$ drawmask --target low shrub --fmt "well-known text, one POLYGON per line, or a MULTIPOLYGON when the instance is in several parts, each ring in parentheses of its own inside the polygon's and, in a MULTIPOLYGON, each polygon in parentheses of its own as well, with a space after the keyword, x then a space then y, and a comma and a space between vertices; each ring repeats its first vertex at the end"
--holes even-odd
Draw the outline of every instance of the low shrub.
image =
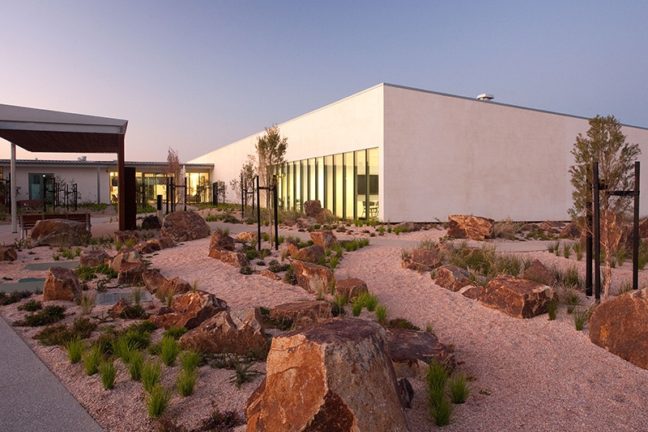
POLYGON ((248 265, 247 265, 240 267, 240 273, 244 275, 250 275, 254 273, 253 269, 248 265))
POLYGON ((19 306, 18 305, 18 310, 30 312, 34 312, 42 309, 42 303, 36 300, 32 299, 25 303, 19 306))
POLYGON ((286 271, 285 275, 284 276, 284 281, 292 285, 296 285, 298 281, 297 282, 297 277, 294 271, 294 269, 292 265, 290 265, 286 271))
POLYGON ((114 365, 112 361, 104 361, 100 363, 98 369, 99 373, 104 389, 108 390, 114 388, 115 379, 116 375, 116 370, 114 365))
POLYGON ((31 327, 42 326, 55 323, 65 318, 65 307, 53 305, 49 305, 39 311, 25 316, 23 320, 15 322, 15 325, 20 326, 29 326, 31 327))
POLYGON ((395 318, 388 321, 387 326, 389 328, 395 328, 413 330, 420 330, 420 328, 412 323, 408 320, 403 318, 395 318))
POLYGON ((133 305, 129 305, 124 308, 120 313, 119 317, 123 319, 144 319, 148 317, 148 315, 144 309, 140 304, 135 304, 133 305))
POLYGON ((0 306, 12 304, 21 301, 22 299, 30 297, 34 293, 27 291, 16 291, 10 293, 0 292, 0 306))
POLYGON ((51 325, 46 327, 34 336, 34 339, 39 340, 44 346, 54 346, 52 345, 64 346, 69 342, 75 339, 85 339, 89 337, 98 325, 86 318, 79 317, 75 319, 71 327, 63 324, 59 324, 51 325))

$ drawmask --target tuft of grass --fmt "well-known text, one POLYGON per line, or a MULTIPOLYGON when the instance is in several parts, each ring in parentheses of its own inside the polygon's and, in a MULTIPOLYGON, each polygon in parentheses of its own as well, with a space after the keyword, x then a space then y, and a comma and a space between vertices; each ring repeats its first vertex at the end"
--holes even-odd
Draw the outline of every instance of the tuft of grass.
POLYGON ((95 305, 95 297, 92 295, 86 293, 82 293, 79 303, 83 315, 87 315, 91 313, 95 305))
POLYGON ((133 351, 130 356, 130 361, 128 365, 128 368, 131 379, 135 381, 140 381, 142 377, 142 371, 144 362, 144 358, 143 354, 139 351, 133 351))
POLYGON ((160 357, 163 363, 167 366, 172 366, 175 362, 177 356, 180 350, 179 346, 176 340, 171 336, 164 336, 160 343, 160 357))
POLYGON ((141 380, 144 388, 147 392, 151 393, 155 386, 159 383, 161 376, 161 367, 159 363, 155 362, 148 361, 143 364, 141 371, 141 380))
POLYGON ((392 328, 396 328, 412 330, 420 330, 420 328, 407 319, 401 318, 395 318, 390 320, 387 324, 387 327, 392 328))
POLYGON ((359 316, 363 308, 363 306, 361 303, 355 302, 352 305, 352 312, 353 316, 359 316))
POLYGON ((379 323, 384 324, 387 322, 387 310, 385 306, 383 305, 378 305, 375 311, 376 317, 379 323))
POLYGON ((434 419, 437 426, 443 426, 449 424, 452 411, 452 407, 447 397, 445 392, 448 375, 446 368, 438 362, 434 360, 430 362, 426 376, 426 384, 428 396, 428 409, 431 416, 434 419))
POLYGON ((563 246, 563 257, 566 258, 570 258, 572 250, 572 246, 569 244, 565 243, 563 246))
POLYGON ((235 384, 237 388, 241 389, 240 388, 244 383, 251 382, 256 376, 260 375, 260 372, 251 369, 254 363, 245 363, 236 361, 235 366, 235 374, 230 380, 231 383, 235 384))
POLYGON ((30 299, 30 300, 23 304, 19 306, 18 305, 18 310, 30 312, 34 312, 42 309, 42 303, 33 299, 30 299))
POLYGON ((86 375, 90 376, 95 374, 98 372, 98 368, 103 356, 101 351, 98 346, 94 346, 84 353, 82 357, 84 370, 86 375))
POLYGON ((172 326, 167 329, 163 334, 163 336, 169 336, 177 340, 178 339, 188 331, 185 327, 178 327, 172 326))
POLYGON ((547 246, 547 251, 551 253, 556 253, 557 249, 558 251, 560 246, 560 241, 556 241, 554 242, 550 242, 547 246))
POLYGON ((15 322, 14 324, 20 326, 29 326, 31 327, 42 326, 55 323, 62 320, 65 316, 65 307, 53 305, 49 305, 44 308, 34 313, 26 315, 23 320, 15 322))
POLYGON ((375 295, 368 293, 363 293, 356 297, 353 301, 353 308, 354 316, 357 316, 355 312, 358 307, 362 310, 362 308, 365 308, 371 312, 375 311, 378 304, 378 299, 375 295))
POLYGON ((149 417, 154 418, 159 418, 163 413, 168 405, 171 396, 169 392, 160 385, 156 383, 151 389, 147 398, 147 409, 149 417))
POLYGON ((583 257, 583 246, 581 242, 579 241, 577 241, 577 242, 573 244, 573 250, 576 256, 577 261, 581 261, 583 257))
POLYGON ((142 287, 137 286, 132 289, 131 294, 132 299, 134 304, 137 306, 139 306, 141 302, 143 295, 142 287))
POLYGON ((114 388, 115 379, 116 375, 116 369, 112 361, 102 361, 99 366, 98 369, 104 389, 108 390, 114 388))
POLYGON ((201 356, 199 353, 192 351, 183 351, 180 355, 180 361, 183 370, 188 371, 193 371, 197 369, 200 364, 201 360, 201 356))
POLYGON ((130 362, 132 355, 136 350, 135 343, 124 334, 118 337, 113 341, 112 346, 112 351, 117 357, 121 358, 124 363, 127 364, 130 362))
POLYGON ((66 347, 69 360, 71 364, 75 364, 80 362, 82 357, 83 351, 83 342, 78 338, 68 342, 66 347))
POLYGON ((574 313, 573 312, 576 306, 580 305, 581 301, 580 298, 575 290, 571 289, 567 289, 565 293, 564 301, 567 306, 567 310, 568 314, 574 313))
POLYGON ((590 310, 576 309, 578 310, 574 310, 573 315, 575 327, 577 331, 580 331, 584 329, 585 324, 588 320, 590 315, 590 310))
POLYGON ((193 394, 194 388, 197 378, 197 370, 189 370, 183 369, 179 374, 177 378, 176 385, 178 392, 181 396, 186 397, 193 394))
POLYGON ((457 374, 449 379, 448 384, 450 396, 452 403, 457 404, 463 404, 467 400, 470 390, 466 378, 464 374, 457 374))
POLYGON ((552 299, 547 303, 548 319, 551 320, 555 320, 557 315, 558 306, 558 302, 556 299, 552 299))

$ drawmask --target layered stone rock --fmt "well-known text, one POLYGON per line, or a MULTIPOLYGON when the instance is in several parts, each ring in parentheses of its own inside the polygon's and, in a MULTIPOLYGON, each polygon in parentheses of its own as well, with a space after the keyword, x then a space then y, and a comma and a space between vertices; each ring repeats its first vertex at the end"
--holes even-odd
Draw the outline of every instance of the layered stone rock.
POLYGON ((322 208, 321 204, 319 200, 308 200, 304 202, 304 213, 305 213, 307 217, 311 217, 315 218, 322 212, 322 208))
POLYGON ((250 263, 242 252, 231 251, 222 249, 211 249, 209 253, 209 257, 211 257, 238 268, 246 266, 250 263))
POLYGON ((80 256, 80 265, 86 267, 96 267, 109 262, 111 257, 102 249, 87 249, 82 252, 80 256))
POLYGON ((264 277, 277 281, 281 281, 281 276, 267 269, 263 269, 259 274, 264 277))
POLYGON ((184 327, 188 329, 193 329, 217 313, 228 309, 227 303, 212 294, 202 291, 194 291, 178 295, 173 298, 170 310, 165 310, 164 313, 148 318, 159 327, 169 328, 170 327, 184 327))
POLYGON ((13 261, 17 260, 17 256, 18 257, 16 248, 12 246, 0 246, 0 261, 13 261))
POLYGON ((235 236, 235 240, 238 242, 243 243, 247 243, 252 244, 256 242, 256 233, 252 232, 240 232, 235 236))
POLYGON ((427 371, 430 361, 434 360, 446 366, 451 371, 456 365, 453 352, 446 346, 440 343, 435 335, 429 332, 414 330, 396 328, 387 330, 387 352, 393 363, 397 376, 402 377, 424 377, 427 371))
POLYGON ((492 237, 494 220, 482 217, 469 215, 450 215, 448 218, 448 236, 452 238, 467 239, 482 241, 492 237))
POLYGON ((275 307, 270 310, 269 317, 273 321, 291 325, 296 329, 302 329, 327 320, 332 317, 331 306, 328 302, 320 300, 307 300, 282 304, 275 307))
POLYGON ((161 229, 162 225, 161 226, 160 219, 155 215, 148 215, 143 218, 141 225, 141 229, 144 230, 157 230, 161 229))
POLYGON ((555 278, 553 272, 546 267, 542 262, 537 259, 534 259, 529 266, 524 270, 523 274, 523 278, 526 279, 550 286, 554 284, 555 278))
POLYGON ((256 308, 238 311, 223 311, 219 312, 182 336, 179 343, 183 349, 188 349, 203 353, 231 353, 243 355, 261 352, 267 343, 263 328, 261 315, 256 308))
POLYGON ((475 300, 479 298, 482 292, 483 288, 480 286, 471 285, 467 285, 460 289, 458 292, 464 296, 470 299, 475 300))
POLYGON ((146 269, 142 274, 143 282, 146 288, 150 293, 155 294, 161 289, 163 285, 167 280, 162 274, 161 276, 160 270, 156 269, 146 269))
POLYGON ((51 267, 46 278, 43 289, 43 301, 50 301, 55 300, 74 301, 80 299, 81 287, 77 276, 73 270, 60 267, 51 267))
POLYGON ((160 242, 156 239, 151 239, 144 242, 139 243, 135 248, 135 250, 142 254, 148 254, 156 252, 162 249, 160 242))
POLYGON ((319 263, 325 259, 325 251, 323 247, 314 244, 310 246, 299 249, 297 253, 292 257, 298 260, 307 262, 312 263, 319 263))
POLYGON ((479 297, 479 301, 485 305, 498 310, 516 318, 530 318, 547 311, 547 304, 554 298, 555 294, 553 288, 536 282, 518 278, 512 276, 502 275, 493 279, 484 287, 482 292, 479 297))
POLYGON ((459 291, 463 287, 471 284, 468 271, 462 268, 449 264, 437 268, 434 273, 435 283, 442 287, 455 292, 459 291))
POLYGON ((111 264, 111 268, 117 272, 118 272, 118 282, 121 284, 138 284, 142 282, 142 275, 146 268, 146 267, 142 261, 139 253, 135 251, 128 251, 120 253, 114 257, 111 264))
POLYGON ((161 231, 162 235, 167 236, 178 242, 182 242, 204 238, 209 236, 210 232, 210 228, 202 217, 197 213, 193 211, 177 211, 167 215, 164 219, 161 231))
POLYGON ((612 353, 628 361, 641 368, 648 369, 648 287, 644 289, 623 294, 605 301, 596 307, 589 320, 589 335, 592 342, 606 349, 612 353))
POLYGON ((332 247, 337 243, 337 239, 335 235, 332 231, 328 230, 321 231, 314 231, 310 233, 310 237, 314 244, 319 246, 324 249, 328 249, 332 247))
POLYGON ((217 229, 211 236, 210 241, 210 250, 217 249, 231 251, 235 251, 235 240, 230 236, 224 232, 217 229))
POLYGON ((330 292, 334 285, 334 278, 333 271, 327 267, 315 264, 297 260, 293 260, 292 265, 297 280, 297 284, 306 290, 314 294, 330 292))
POLYGON ((442 259, 441 254, 438 248, 416 248, 405 254, 402 259, 402 267, 421 272, 431 271, 442 264, 442 259))
POLYGON ((267 375, 260 387, 249 398, 247 408, 247 431, 331 431, 355 431, 396 432, 409 430, 402 407, 392 364, 384 350, 386 339, 385 330, 376 323, 350 318, 330 321, 302 332, 293 332, 274 338, 267 361, 267 375))
POLYGON ((360 295, 364 293, 369 293, 368 288, 366 283, 362 280, 358 278, 348 278, 346 279, 340 279, 336 280, 335 284, 335 288, 336 294, 342 296, 346 297, 348 301, 351 301, 360 295))
POLYGON ((39 220, 31 231, 31 238, 34 245, 39 246, 45 245, 61 247, 66 247, 82 245, 86 245, 89 241, 91 237, 91 233, 87 229, 85 223, 63 219, 48 219, 46 220, 39 220))

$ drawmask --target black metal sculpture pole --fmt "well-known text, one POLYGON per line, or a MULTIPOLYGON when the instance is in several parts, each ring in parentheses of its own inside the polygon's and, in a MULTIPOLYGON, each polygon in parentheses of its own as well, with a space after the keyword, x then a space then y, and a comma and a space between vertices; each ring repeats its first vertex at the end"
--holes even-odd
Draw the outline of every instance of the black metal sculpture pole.
POLYGON ((639 234, 639 208, 640 200, 639 202, 640 190, 640 162, 636 161, 634 165, 634 199, 633 242, 633 289, 638 290, 638 268, 639 246, 640 241, 639 234))
POLYGON ((169 183, 170 178, 168 177, 166 177, 166 186, 165 190, 166 194, 165 214, 168 214, 169 212, 170 189, 169 183))
POLYGON ((184 196, 183 200, 184 204, 184 211, 187 211, 187 202, 188 192, 187 187, 188 183, 187 181, 188 179, 185 175, 184 182, 184 196))
POLYGON ((64 203, 66 211, 69 211, 69 187, 67 183, 64 186, 64 203))
MULTIPOLYGON (((588 197, 586 201, 586 237, 585 241, 586 257, 585 291, 587 296, 592 296, 592 253, 593 241, 592 243, 593 217, 592 213, 593 209, 592 197, 593 191, 591 180, 587 182, 588 197)), ((590 179, 592 178, 593 174, 593 166, 590 169, 590 179)))
POLYGON ((599 162, 593 162, 593 178, 592 182, 593 186, 593 226, 594 256, 594 293, 596 301, 599 302, 601 295, 600 258, 600 206, 599 195, 600 191, 599 172, 599 162))
POLYGON ((46 195, 47 183, 47 179, 45 175, 43 175, 42 178, 43 187, 42 188, 42 194, 43 208, 43 213, 46 213, 46 195))
MULTIPOLYGON (((257 234, 258 250, 261 251, 261 221, 260 206, 257 206, 257 234)), ((258 201, 260 191, 259 188, 259 177, 257 176, 255 178, 255 182, 257 199, 258 201)))
POLYGON ((241 218, 242 220, 245 219, 245 211, 244 207, 245 203, 245 192, 243 180, 243 176, 241 173, 240 185, 241 183, 241 218))
POLYGON ((277 178, 278 177, 274 176, 274 183, 272 191, 273 195, 274 219, 274 223, 275 245, 275 250, 279 249, 278 221, 278 195, 277 178))

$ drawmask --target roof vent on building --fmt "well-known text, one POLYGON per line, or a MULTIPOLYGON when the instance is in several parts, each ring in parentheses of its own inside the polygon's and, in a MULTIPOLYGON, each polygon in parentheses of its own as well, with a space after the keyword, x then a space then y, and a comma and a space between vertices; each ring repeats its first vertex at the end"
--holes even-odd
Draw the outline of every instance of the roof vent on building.
POLYGON ((476 98, 477 100, 486 101, 490 101, 494 99, 494 96, 491 94, 485 93, 481 93, 483 94, 479 94, 476 98))

